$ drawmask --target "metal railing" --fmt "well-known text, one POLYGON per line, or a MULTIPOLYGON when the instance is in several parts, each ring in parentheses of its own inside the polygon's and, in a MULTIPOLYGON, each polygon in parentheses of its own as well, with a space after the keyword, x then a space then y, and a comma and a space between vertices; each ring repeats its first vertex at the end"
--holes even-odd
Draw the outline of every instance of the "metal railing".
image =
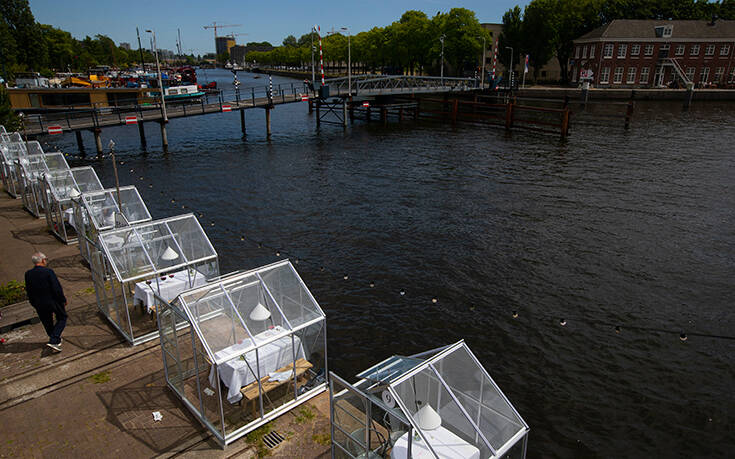
MULTIPOLYGON (((401 75, 361 75, 352 78, 352 94, 357 95, 368 95, 390 93, 421 92, 444 92, 469 91, 479 88, 479 82, 476 78, 437 77, 401 75)), ((330 93, 342 94, 348 92, 349 77, 340 77, 326 80, 326 84, 330 85, 330 93)))

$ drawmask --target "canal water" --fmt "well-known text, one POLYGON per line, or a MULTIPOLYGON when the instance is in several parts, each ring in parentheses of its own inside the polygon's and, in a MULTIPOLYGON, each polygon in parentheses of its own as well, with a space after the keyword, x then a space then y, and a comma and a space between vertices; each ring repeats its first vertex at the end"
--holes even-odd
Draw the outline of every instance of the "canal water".
MULTIPOLYGON (((272 115, 273 137, 266 139, 262 109, 246 112, 248 139, 242 140, 237 112, 174 120, 168 125, 169 153, 162 153, 157 124, 146 125, 149 149, 142 152, 135 126, 103 129, 103 144, 113 137, 119 154, 121 183, 137 185, 155 218, 195 210, 219 253, 223 271, 251 268, 289 256, 328 315, 329 367, 347 378, 393 353, 410 354, 464 339, 530 425, 529 457, 727 457, 735 445, 735 347, 734 288, 735 260, 735 112, 731 104, 699 103, 686 113, 678 103, 638 102, 631 131, 623 131, 621 119, 572 124, 571 137, 563 143, 556 136, 460 124, 455 127, 435 122, 375 123, 356 122, 348 128, 324 126, 318 131, 305 103, 277 106, 272 115)), ((114 184, 110 160, 97 160, 91 155, 70 162, 95 166, 105 186, 114 184)), ((74 135, 41 139, 76 155, 74 135)), ((209 70, 206 79, 218 79, 221 88, 231 83, 230 73, 209 70)), ((239 75, 243 86, 266 83, 268 78, 239 75)), ((274 83, 295 81, 274 76, 274 83)))

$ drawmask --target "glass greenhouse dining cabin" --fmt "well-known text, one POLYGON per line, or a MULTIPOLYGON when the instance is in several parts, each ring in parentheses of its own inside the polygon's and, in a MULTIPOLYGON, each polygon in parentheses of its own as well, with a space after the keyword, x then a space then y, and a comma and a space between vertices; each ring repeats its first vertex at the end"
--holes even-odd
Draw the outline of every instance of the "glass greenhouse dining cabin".
POLYGON ((73 218, 79 232, 79 248, 82 256, 91 266, 91 252, 99 250, 98 241, 98 236, 101 232, 118 227, 124 227, 152 220, 151 216, 136 187, 132 186, 125 186, 118 189, 108 189, 84 193, 72 200, 73 210, 73 218))
POLYGON ((412 356, 393 356, 359 374, 357 383, 349 384, 334 373, 330 373, 332 458, 383 458, 402 459, 414 457, 453 458, 525 458, 529 427, 464 342, 459 343, 412 356))
POLYGON ((285 260, 250 271, 232 274, 180 295, 172 302, 160 301, 159 329, 167 383, 183 402, 215 436, 221 444, 226 445, 326 390, 326 316, 290 262, 285 260))
POLYGON ((193 213, 178 216, 146 222, 101 232, 98 237, 99 250, 92 250, 90 254, 91 261, 90 265, 99 309, 130 343, 135 345, 157 338, 157 332, 155 295, 168 301, 173 299, 182 292, 197 286, 205 284, 208 280, 219 276, 218 255, 193 213))
POLYGON ((96 173, 92 167, 87 166, 65 170, 53 171, 43 174, 40 180, 41 192, 46 219, 50 230, 65 243, 70 244, 76 242, 78 235, 72 207, 72 199, 77 197, 86 192, 102 190, 102 185, 96 173))
POLYGON ((37 218, 42 218, 45 214, 43 204, 44 201, 41 195, 41 187, 39 181, 44 173, 55 171, 70 170, 63 153, 47 153, 45 154, 34 154, 16 159, 16 172, 19 179, 20 192, 24 208, 37 218))
POLYGON ((26 155, 26 147, 19 133, 16 132, 11 134, 4 134, 0 135, 2 139, 0 142, 0 153, 2 160, 1 168, 3 185, 7 193, 14 198, 18 198, 18 185, 15 170, 15 160, 22 155, 26 155))

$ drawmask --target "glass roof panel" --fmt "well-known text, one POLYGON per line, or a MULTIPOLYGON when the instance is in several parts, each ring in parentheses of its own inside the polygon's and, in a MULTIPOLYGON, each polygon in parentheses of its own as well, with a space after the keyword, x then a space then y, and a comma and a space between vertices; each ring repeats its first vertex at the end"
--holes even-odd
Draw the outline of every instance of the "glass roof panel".
POLYGON ((365 379, 382 384, 388 384, 425 361, 411 357, 397 356, 393 356, 371 368, 360 373, 356 376, 361 379, 365 379))
POLYGON ((94 226, 98 231, 115 228, 115 213, 120 211, 130 225, 151 220, 151 217, 136 187, 132 186, 120 187, 119 194, 120 199, 122 202, 122 210, 118 205, 117 200, 118 194, 116 189, 107 189, 100 191, 84 193, 81 198, 84 206, 91 221, 94 226))
POLYGON ((69 166, 63 154, 59 152, 55 152, 51 153, 44 153, 44 159, 48 169, 49 170, 69 169, 69 166))
POLYGON ((46 174, 46 179, 54 196, 59 201, 70 200, 74 191, 81 193, 100 190, 103 188, 96 173, 92 167, 87 166, 70 169, 62 169, 50 172, 46 174))
POLYGON ((289 261, 267 267, 258 271, 268 289, 274 297, 275 302, 279 305, 289 323, 295 328, 302 324, 324 316, 320 308, 289 261))
POLYGON ((27 150, 27 154, 31 155, 38 154, 42 154, 44 153, 43 149, 38 141, 29 141, 26 148, 27 150))
POLYGON ((192 213, 180 216, 140 223, 125 228, 111 229, 100 234, 100 241, 121 281, 125 282, 152 273, 169 272, 199 262, 215 259, 217 255, 206 235, 192 213))

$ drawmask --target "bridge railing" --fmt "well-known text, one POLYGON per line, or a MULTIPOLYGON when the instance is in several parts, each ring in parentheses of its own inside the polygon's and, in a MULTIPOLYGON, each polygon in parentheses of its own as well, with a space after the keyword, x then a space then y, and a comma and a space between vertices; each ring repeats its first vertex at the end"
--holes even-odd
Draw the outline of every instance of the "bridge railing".
MULTIPOLYGON (((474 78, 440 77, 424 76, 396 75, 365 75, 357 78, 352 77, 351 86, 352 93, 358 95, 362 93, 373 94, 387 92, 393 93, 398 92, 406 92, 451 91, 468 91, 479 87, 479 81, 474 78)), ((341 94, 349 91, 349 78, 341 77, 327 80, 326 82, 330 87, 330 93, 341 94)))

